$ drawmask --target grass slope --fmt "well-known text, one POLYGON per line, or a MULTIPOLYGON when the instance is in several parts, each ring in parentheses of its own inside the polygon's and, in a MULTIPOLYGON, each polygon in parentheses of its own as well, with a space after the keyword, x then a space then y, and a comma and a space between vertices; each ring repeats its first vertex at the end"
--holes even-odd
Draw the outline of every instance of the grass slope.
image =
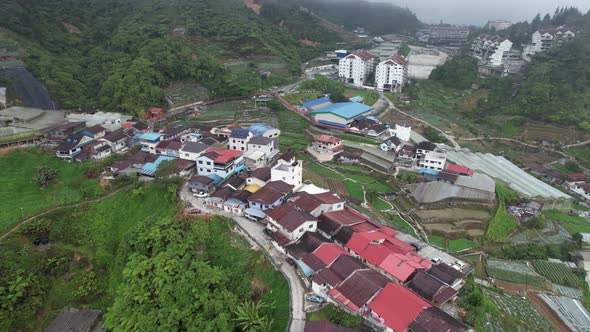
POLYGON ((27 151, 15 151, 0 157, 0 168, 3 172, 0 176, 0 232, 4 232, 21 218, 21 213, 26 217, 51 206, 75 202, 83 198, 83 191, 90 193, 95 193, 100 189, 97 180, 84 178, 83 167, 80 163, 66 163, 51 155, 45 154, 36 150, 27 151), (59 176, 55 183, 50 185, 46 188, 41 188, 32 180, 39 166, 47 166, 59 171, 59 176))

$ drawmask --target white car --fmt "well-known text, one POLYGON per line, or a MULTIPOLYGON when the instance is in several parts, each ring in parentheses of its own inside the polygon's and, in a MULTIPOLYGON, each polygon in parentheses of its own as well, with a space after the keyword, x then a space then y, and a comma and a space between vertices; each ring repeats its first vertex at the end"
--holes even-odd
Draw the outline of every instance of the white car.
POLYGON ((210 195, 206 192, 200 191, 202 192, 194 193, 193 192, 193 196, 196 197, 201 198, 205 198, 209 196, 210 195))

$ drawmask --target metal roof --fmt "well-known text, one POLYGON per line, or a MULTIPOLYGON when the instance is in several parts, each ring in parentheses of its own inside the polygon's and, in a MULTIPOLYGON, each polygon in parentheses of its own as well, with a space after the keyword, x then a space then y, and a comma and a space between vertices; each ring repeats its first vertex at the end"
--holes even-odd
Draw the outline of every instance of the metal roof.
POLYGON ((345 119, 351 119, 364 114, 373 110, 373 108, 369 106, 363 104, 352 102, 344 102, 342 103, 337 103, 311 112, 312 115, 329 113, 345 119))

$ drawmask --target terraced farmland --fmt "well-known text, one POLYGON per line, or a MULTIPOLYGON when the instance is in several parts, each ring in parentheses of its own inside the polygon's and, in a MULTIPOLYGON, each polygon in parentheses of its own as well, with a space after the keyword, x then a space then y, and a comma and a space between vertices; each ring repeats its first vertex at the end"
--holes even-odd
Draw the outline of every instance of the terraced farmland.
POLYGON ((543 276, 547 278, 552 282, 558 284, 568 286, 578 286, 582 280, 572 271, 572 269, 562 264, 541 260, 532 260, 532 265, 536 272, 543 276))
POLYGON ((511 330, 528 331, 554 331, 554 330, 550 323, 527 301, 515 296, 505 293, 498 293, 485 289, 484 292, 485 296, 489 298, 504 315, 502 316, 509 316, 512 324, 508 324, 517 326, 503 326, 500 330, 496 329, 486 329, 486 331, 507 331, 511 330))
POLYGON ((546 282, 544 278, 533 271, 524 263, 505 261, 491 259, 487 261, 487 273, 494 278, 510 282, 516 283, 533 285, 538 287, 545 288, 546 282))

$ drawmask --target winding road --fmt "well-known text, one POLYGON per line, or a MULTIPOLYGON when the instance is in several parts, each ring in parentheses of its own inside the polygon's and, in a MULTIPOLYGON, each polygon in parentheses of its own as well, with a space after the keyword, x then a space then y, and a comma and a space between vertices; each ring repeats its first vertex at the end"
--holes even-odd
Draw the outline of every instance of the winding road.
POLYGON ((289 328, 289 332, 303 332, 305 327, 306 315, 304 309, 304 295, 307 291, 294 267, 284 263, 287 256, 276 249, 270 242, 269 238, 263 233, 264 225, 251 221, 246 218, 217 209, 212 208, 204 204, 204 200, 195 197, 191 194, 186 185, 184 185, 180 192, 180 198, 194 207, 199 209, 206 213, 224 216, 234 221, 236 224, 259 249, 268 257, 277 270, 281 272, 288 281, 290 293, 291 310, 289 328))

